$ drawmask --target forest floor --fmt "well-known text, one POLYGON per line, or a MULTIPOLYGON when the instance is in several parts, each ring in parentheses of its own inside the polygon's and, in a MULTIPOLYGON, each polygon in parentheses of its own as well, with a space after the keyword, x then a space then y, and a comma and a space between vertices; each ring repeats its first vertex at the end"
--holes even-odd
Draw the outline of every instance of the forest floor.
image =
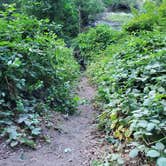
POLYGON ((62 115, 55 115, 52 117, 52 121, 56 127, 59 122, 60 131, 54 129, 58 127, 48 130, 46 128, 44 132, 50 137, 50 144, 39 144, 36 150, 34 150, 23 148, 16 150, 11 151, 10 149, 6 150, 5 144, 0 144, 1 147, 0 152, 0 166, 89 166, 93 160, 99 159, 105 155, 101 153, 105 151, 104 146, 101 138, 100 137, 101 133, 96 132, 96 125, 95 121, 97 113, 93 108, 92 100, 94 99, 96 93, 95 89, 88 83, 88 79, 83 76, 81 80, 77 89, 78 96, 83 100, 86 100, 87 102, 78 106, 78 113, 73 116, 66 117, 62 117, 62 115))

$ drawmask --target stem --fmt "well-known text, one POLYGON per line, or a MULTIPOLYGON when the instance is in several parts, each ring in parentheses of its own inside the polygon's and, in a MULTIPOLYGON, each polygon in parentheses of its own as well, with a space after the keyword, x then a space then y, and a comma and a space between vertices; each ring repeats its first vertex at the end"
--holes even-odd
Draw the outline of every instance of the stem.
POLYGON ((160 142, 166 139, 166 136, 164 137, 159 140, 148 143, 144 137, 143 138, 142 136, 143 140, 147 146, 151 145, 155 143, 160 142))

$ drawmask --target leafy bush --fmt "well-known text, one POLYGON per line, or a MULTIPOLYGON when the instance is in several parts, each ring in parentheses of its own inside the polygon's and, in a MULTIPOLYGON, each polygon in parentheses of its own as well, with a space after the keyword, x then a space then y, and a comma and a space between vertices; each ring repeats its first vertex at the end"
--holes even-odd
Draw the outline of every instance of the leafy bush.
POLYGON ((165 18, 164 10, 165 12, 166 8, 166 2, 163 3, 159 6, 161 7, 157 7, 156 3, 148 2, 147 1, 144 5, 143 9, 139 12, 139 11, 136 12, 135 10, 134 15, 133 21, 132 19, 124 28, 126 31, 131 32, 136 32, 144 30, 152 31, 156 25, 160 25, 160 23, 164 21, 161 20, 165 18))
MULTIPOLYGON (((108 46, 106 50, 102 52, 102 57, 93 62, 88 69, 89 75, 93 82, 98 85, 98 96, 97 98, 100 109, 104 112, 99 116, 99 127, 107 133, 107 137, 110 141, 119 140, 123 142, 128 143, 136 147, 130 153, 130 157, 136 157, 141 153, 148 158, 155 159, 159 166, 165 165, 166 161, 166 146, 165 148, 166 140, 166 115, 165 111, 166 107, 165 103, 166 97, 166 76, 165 78, 166 70, 166 52, 165 23, 164 15, 158 15, 159 20, 159 24, 154 24, 154 28, 150 32, 148 28, 147 31, 142 31, 135 34, 124 34, 121 38, 114 43, 108 46), (115 139, 110 138, 112 134, 115 139)), ((156 10, 160 10, 163 8, 163 4, 156 10)), ((150 13, 146 15, 149 17, 150 13)), ((143 13, 140 17, 144 16, 143 13)))
POLYGON ((67 0, 28 0, 30 1, 24 0, 2 0, 2 2, 0 2, 0 8, 3 8, 1 4, 8 3, 6 4, 16 3, 17 5, 17 10, 22 13, 22 12, 27 14, 31 16, 33 15, 39 19, 49 19, 50 23, 55 22, 57 23, 55 24, 61 25, 61 27, 63 32, 64 33, 60 34, 63 38, 68 39, 71 37, 76 36, 83 27, 88 25, 90 23, 89 22, 93 21, 97 13, 103 11, 104 7, 104 3, 100 0, 91 0, 87 1, 81 0, 75 0, 71 1, 67 0))
POLYGON ((22 0, 23 1, 16 0, 18 3, 18 1, 20 2, 21 10, 31 16, 32 15, 38 18, 39 19, 49 19, 51 23, 52 22, 56 22, 56 23, 61 25, 62 27, 63 33, 68 36, 73 36, 77 35, 79 29, 78 24, 78 14, 77 9, 74 2, 73 1, 65 0, 28 0, 30 1, 22 0))
POLYGON ((73 57, 70 49, 65 47, 65 43, 60 39, 58 39, 56 35, 48 29, 47 20, 38 21, 37 19, 13 12, 13 6, 9 6, 8 10, 4 12, 1 12, 0 25, 0 39, 1 37, 0 46, 0 132, 1 136, 7 136, 11 146, 15 146, 19 143, 23 143, 33 147, 35 146, 33 141, 36 135, 40 134, 40 129, 38 126, 40 121, 40 117, 44 113, 46 113, 50 110, 72 113, 73 112, 75 103, 71 92, 71 88, 73 81, 76 77, 78 72, 78 66, 73 57))
POLYGON ((121 35, 122 34, 114 30, 110 29, 110 27, 108 26, 100 25, 102 26, 98 26, 95 28, 91 28, 86 32, 79 34, 77 38, 73 40, 73 46, 78 55, 76 55, 78 59, 78 61, 83 62, 84 65, 86 65, 90 63, 93 60, 97 58, 98 54, 105 50, 108 45, 112 43, 115 43, 118 38, 120 38, 121 35))

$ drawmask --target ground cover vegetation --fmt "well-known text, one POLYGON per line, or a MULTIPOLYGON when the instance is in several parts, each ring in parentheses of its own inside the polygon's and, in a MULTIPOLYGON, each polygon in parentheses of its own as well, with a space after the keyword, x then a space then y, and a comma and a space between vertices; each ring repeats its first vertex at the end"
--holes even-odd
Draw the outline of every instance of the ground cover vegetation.
MULTIPOLYGON (((84 59, 86 64, 90 64, 88 67, 88 73, 93 83, 94 83, 98 86, 97 107, 101 110, 101 114, 99 117, 99 129, 104 130, 106 134, 106 139, 109 143, 114 144, 115 148, 114 152, 107 160, 108 163, 123 165, 125 161, 123 161, 121 153, 125 153, 124 149, 118 147, 124 147, 123 144, 133 149, 129 154, 130 158, 138 157, 137 160, 141 158, 147 158, 143 163, 153 163, 154 160, 158 166, 164 166, 166 163, 166 112, 166 100, 165 102, 166 88, 165 86, 166 82, 165 74, 166 70, 166 37, 165 39, 166 33, 165 29, 166 23, 166 2, 164 1, 159 6, 154 3, 145 3, 144 7, 141 11, 133 10, 134 18, 124 26, 121 32, 109 29, 107 26, 97 27, 81 34, 78 37, 75 41, 77 41, 77 47, 80 51, 84 59)), ((101 162, 99 165, 103 165, 101 162)))

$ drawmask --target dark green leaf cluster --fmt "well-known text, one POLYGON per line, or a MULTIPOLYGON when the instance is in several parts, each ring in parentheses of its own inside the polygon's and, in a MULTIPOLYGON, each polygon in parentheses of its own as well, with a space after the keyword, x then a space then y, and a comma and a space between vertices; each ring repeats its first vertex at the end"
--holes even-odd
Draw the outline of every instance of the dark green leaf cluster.
MULTIPOLYGON (((74 1, 64 0, 32 0, 26 1, 28 0, 24 0, 20 1, 21 10, 29 15, 32 15, 38 18, 39 19, 49 19, 51 23, 52 22, 55 22, 61 25, 62 25, 62 31, 68 36, 75 36, 78 32, 78 12, 76 7, 74 1)), ((16 0, 18 1, 20 0, 16 0)))
POLYGON ((122 35, 122 34, 114 30, 110 29, 110 27, 109 26, 101 25, 94 28, 91 28, 86 32, 79 34, 77 38, 73 40, 73 46, 75 50, 76 54, 76 58, 85 65, 89 64, 91 62, 96 59, 96 58, 101 56, 101 52, 106 49, 106 47, 112 43, 116 43, 116 39, 117 41, 122 35))
POLYGON ((87 1, 83 0, 71 0, 73 1, 67 0, 18 0, 10 1, 12 0, 5 1, 3 0, 0 4, 1 6, 1 3, 16 3, 17 5, 18 11, 25 13, 31 16, 33 15, 39 19, 49 19, 51 23, 52 22, 57 22, 55 23, 60 24, 63 32, 63 34, 59 34, 62 36, 66 38, 75 36, 81 31, 83 27, 88 25, 95 17, 97 13, 101 12, 104 8, 104 3, 100 0, 91 0, 87 1))

